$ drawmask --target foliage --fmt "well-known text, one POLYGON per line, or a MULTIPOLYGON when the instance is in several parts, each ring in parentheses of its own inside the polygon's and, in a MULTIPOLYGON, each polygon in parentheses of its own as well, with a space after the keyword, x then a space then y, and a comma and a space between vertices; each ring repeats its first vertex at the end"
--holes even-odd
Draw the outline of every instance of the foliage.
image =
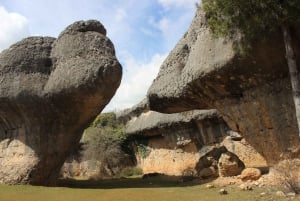
POLYGON ((105 114, 100 114, 91 125, 91 127, 87 128, 84 133, 82 140, 84 146, 83 157, 101 161, 101 167, 100 171, 103 175, 110 176, 116 175, 120 170, 124 166, 129 165, 128 163, 132 162, 129 154, 123 149, 126 138, 124 132, 124 125, 118 123, 116 119, 115 114, 111 113, 105 114))
POLYGON ((91 126, 92 127, 116 127, 114 126, 118 125, 116 121, 116 117, 115 113, 107 113, 105 114, 99 114, 92 123, 91 126))
POLYGON ((144 140, 140 140, 136 141, 136 145, 137 149, 139 155, 144 159, 148 157, 150 153, 150 150, 147 145, 148 145, 148 142, 145 138, 144 140))
POLYGON ((141 175, 143 174, 143 170, 141 168, 137 167, 126 167, 122 169, 120 173, 120 177, 124 177, 124 178, 128 177, 141 175))
POLYGON ((214 36, 223 36, 231 38, 240 34, 242 34, 241 42, 242 48, 247 48, 251 42, 258 38, 265 37, 268 35, 261 35, 264 33, 269 33, 282 27, 283 25, 288 26, 300 22, 300 0, 266 0, 262 1, 252 0, 203 0, 202 5, 203 9, 206 13, 208 24, 214 36))

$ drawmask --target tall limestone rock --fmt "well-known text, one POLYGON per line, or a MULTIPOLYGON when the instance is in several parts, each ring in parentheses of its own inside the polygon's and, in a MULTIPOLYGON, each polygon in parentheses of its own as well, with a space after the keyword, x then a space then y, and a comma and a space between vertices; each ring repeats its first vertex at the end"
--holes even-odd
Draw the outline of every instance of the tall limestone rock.
POLYGON ((115 56, 115 51, 112 43, 106 36, 106 31, 102 24, 95 20, 76 22, 65 29, 57 39, 48 37, 31 37, 22 40, 0 54, 0 183, 15 184, 25 183, 47 185, 53 185, 58 175, 60 169, 66 157, 73 148, 77 146, 84 129, 88 124, 105 106, 111 99, 119 85, 122 74, 121 66, 115 56))
MULTIPOLYGON (((229 39, 219 38, 213 38, 206 24, 205 14, 199 8, 189 29, 169 55, 161 67, 158 75, 148 92, 150 110, 166 113, 173 113, 196 109, 217 109, 231 129, 241 134, 249 144, 262 154, 270 165, 279 162, 280 157, 293 147, 299 146, 299 139, 291 87, 285 55, 285 49, 281 30, 270 35, 264 40, 256 41, 248 55, 242 55, 235 51, 233 47, 234 43, 238 42, 238 38, 229 39)), ((300 29, 295 26, 292 33, 297 62, 300 63, 300 29)))

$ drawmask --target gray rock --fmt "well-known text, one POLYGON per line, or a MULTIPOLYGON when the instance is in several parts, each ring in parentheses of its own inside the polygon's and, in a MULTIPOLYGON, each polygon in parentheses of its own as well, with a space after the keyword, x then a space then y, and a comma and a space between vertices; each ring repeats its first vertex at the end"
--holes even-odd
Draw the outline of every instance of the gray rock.
MULTIPOLYGON (((126 125, 126 133, 130 135, 135 135, 140 134, 146 136, 161 135, 159 134, 167 135, 167 133, 173 133, 175 130, 180 131, 178 130, 186 131, 187 129, 191 129, 194 131, 199 133, 199 135, 203 135, 202 137, 205 144, 213 143, 214 142, 222 140, 226 134, 227 127, 222 119, 216 110, 194 110, 194 111, 172 114, 164 114, 152 111, 142 113, 137 117, 132 118, 126 125), (210 131, 208 128, 212 128, 210 133, 205 133, 210 131), (201 132, 201 127, 206 130, 201 132), (219 140, 215 139, 220 138, 219 140), (198 130, 197 125, 199 128, 198 130)), ((196 138, 196 133, 191 135, 195 135, 196 138)))
POLYGON ((119 122, 125 124, 133 118, 136 117, 145 112, 148 112, 149 110, 149 104, 147 99, 145 98, 139 103, 130 108, 125 109, 121 111, 116 112, 116 117, 119 122))
POLYGON ((47 37, 31 37, 22 40, 0 54, 0 183, 15 184, 26 183, 46 185, 54 184, 63 163, 70 151, 77 146, 84 129, 89 123, 105 106, 111 99, 119 85, 122 73, 121 66, 115 56, 115 52, 112 42, 105 36, 106 32, 102 24, 96 21, 76 22, 61 33, 58 39, 47 37))
MULTIPOLYGON (((280 32, 271 34, 267 40, 256 41, 251 52, 247 55, 242 55, 235 51, 233 45, 240 38, 226 39, 212 37, 205 21, 205 15, 199 8, 188 31, 178 43, 161 66, 159 74, 148 91, 149 106, 151 110, 166 113, 174 113, 197 109, 217 109, 231 129, 237 132, 267 160, 268 164, 276 164, 280 159, 280 154, 286 152, 287 147, 297 147, 299 143, 298 132, 291 89, 282 36, 280 32)), ((300 49, 300 30, 295 26, 292 30, 295 52, 299 61, 300 49)))

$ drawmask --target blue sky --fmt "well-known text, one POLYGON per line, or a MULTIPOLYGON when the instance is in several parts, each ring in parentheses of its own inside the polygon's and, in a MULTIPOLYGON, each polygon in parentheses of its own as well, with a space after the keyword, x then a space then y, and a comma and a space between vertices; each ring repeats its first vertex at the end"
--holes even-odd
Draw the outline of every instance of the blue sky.
POLYGON ((167 55, 186 31, 194 15, 195 9, 195 4, 199 0, 89 0, 53 0, 49 1, 43 0, 0 0, 0 51, 8 47, 13 43, 25 37, 33 35, 50 36, 57 37, 60 32, 67 26, 75 21, 80 20, 94 19, 98 20, 106 27, 109 37, 115 45, 117 56, 123 67, 123 76, 121 85, 111 103, 106 107, 105 111, 124 109, 137 103, 144 98, 148 88, 158 72, 160 65, 167 55))

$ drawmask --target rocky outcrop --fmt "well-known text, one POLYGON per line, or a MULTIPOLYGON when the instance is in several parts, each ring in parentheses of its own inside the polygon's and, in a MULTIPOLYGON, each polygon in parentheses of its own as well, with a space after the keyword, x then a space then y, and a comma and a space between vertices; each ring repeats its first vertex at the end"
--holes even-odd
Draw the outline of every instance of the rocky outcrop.
MULTIPOLYGON (((299 139, 291 88, 285 56, 285 50, 281 32, 275 32, 269 35, 265 40, 257 40, 249 54, 243 55, 234 50, 233 45, 238 42, 238 38, 229 39, 219 38, 213 38, 206 24, 205 16, 200 7, 188 31, 178 43, 161 66, 159 74, 148 91, 149 105, 151 110, 167 113, 174 113, 197 109, 217 109, 231 129, 241 134, 249 144, 265 158, 270 165, 278 162, 282 154, 292 147, 299 145, 299 139)), ((293 43, 297 58, 297 62, 300 63, 300 30, 295 26, 292 30, 293 43)))
POLYGON ((115 52, 112 42, 107 38, 105 29, 101 23, 92 20, 76 22, 65 29, 57 39, 48 37, 31 37, 22 40, 0 54, 0 183, 14 184, 19 183, 26 183, 48 185, 53 184, 66 157, 73 148, 77 146, 84 129, 106 105, 114 94, 120 83, 122 72, 121 67, 115 56, 115 52))
MULTIPOLYGON (((144 100, 132 108, 121 111, 117 114, 117 119, 126 124, 126 132, 128 140, 132 142, 138 165, 142 168, 145 174, 154 173, 160 173, 168 175, 185 176, 198 176, 202 178, 210 178, 219 176, 219 169, 218 164, 222 154, 229 155, 234 159, 234 165, 237 164, 236 172, 240 172, 245 167, 266 167, 267 164, 263 157, 238 134, 230 129, 216 110, 194 110, 186 112, 170 114, 165 114, 156 112, 149 110, 149 104, 144 100)), ((225 167, 222 174, 224 176, 232 175, 231 170, 225 167)), ((221 167, 229 165, 229 162, 221 167)))
POLYGON ((138 164, 143 170, 144 174, 155 173, 159 173, 168 175, 185 176, 198 176, 202 178, 209 178, 219 176, 218 163, 222 154, 230 154, 238 158, 237 154, 243 158, 248 154, 249 150, 254 154, 252 158, 257 163, 250 163, 246 160, 245 165, 267 166, 265 161, 261 160, 261 156, 253 150, 246 144, 242 144, 242 137, 236 133, 230 130, 219 114, 216 110, 196 110, 173 114, 163 114, 149 110, 147 101, 143 100, 141 103, 129 109, 122 111, 117 114, 118 119, 126 124, 126 134, 134 146, 134 150, 138 164))
POLYGON ((156 172, 168 175, 174 175, 178 176, 183 175, 189 176, 198 174, 196 167, 201 155, 200 149, 207 145, 213 145, 222 141, 227 134, 227 126, 215 110, 192 111, 175 114, 163 114, 151 111, 142 113, 137 117, 132 118, 126 125, 126 134, 131 136, 134 140, 136 148, 136 153, 138 164, 143 170, 144 174, 152 173, 156 172))

